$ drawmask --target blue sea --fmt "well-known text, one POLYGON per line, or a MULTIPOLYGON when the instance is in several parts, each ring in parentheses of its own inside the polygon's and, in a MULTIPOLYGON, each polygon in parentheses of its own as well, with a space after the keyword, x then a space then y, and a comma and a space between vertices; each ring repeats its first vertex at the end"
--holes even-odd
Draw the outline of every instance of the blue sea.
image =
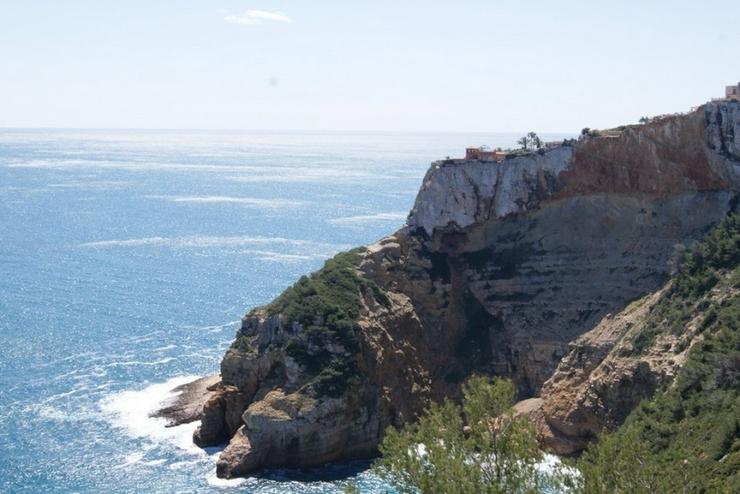
POLYGON ((466 144, 504 146, 514 144, 517 135, 154 131, 114 130, 0 130, 0 492, 149 492, 326 493, 341 492, 347 479, 358 482, 363 492, 386 492, 387 488, 360 463, 332 466, 307 472, 275 471, 253 478, 224 481, 214 476, 218 449, 200 450, 189 441, 195 424, 169 428, 148 414, 169 398, 172 386, 218 371, 220 359, 233 338, 241 316, 252 307, 268 302, 301 275, 318 269, 325 259, 340 251, 371 242, 401 227, 431 160, 462 155, 466 144))

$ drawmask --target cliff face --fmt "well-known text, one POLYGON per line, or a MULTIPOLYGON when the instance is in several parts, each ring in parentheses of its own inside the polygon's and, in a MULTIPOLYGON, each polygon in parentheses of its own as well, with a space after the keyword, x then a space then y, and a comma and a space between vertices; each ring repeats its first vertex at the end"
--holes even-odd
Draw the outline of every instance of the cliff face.
POLYGON ((588 491, 635 489, 637 484, 616 487, 613 479, 620 477, 634 481, 635 476, 645 475, 638 483, 644 487, 660 476, 660 485, 651 486, 653 492, 740 492, 740 486, 740 314, 740 214, 733 214, 724 219, 700 240, 677 255, 671 279, 661 290, 631 304, 621 313, 605 317, 596 328, 576 340, 554 374, 542 387, 541 397, 518 403, 519 411, 530 413, 538 429, 542 443, 558 452, 570 453, 581 448, 598 433, 598 440, 579 461, 588 491), (599 485, 591 470, 596 463, 600 475, 611 479, 599 485), (607 437, 602 434, 605 429, 612 431, 607 437))
MULTIPOLYGON (((501 163, 469 161, 436 162, 427 173, 405 228, 377 243, 329 261, 324 269, 300 281, 269 306, 245 315, 236 343, 223 359, 221 391, 204 407, 205 415, 195 440, 203 445, 230 440, 217 466, 221 476, 243 475, 261 467, 313 465, 374 454, 385 427, 413 420, 430 400, 458 396, 460 382, 476 371, 511 377, 525 399, 557 385, 566 366, 590 376, 602 357, 582 358, 571 342, 593 329, 589 354, 607 354, 620 331, 600 321, 663 285, 675 245, 697 238, 736 205, 740 182, 740 103, 710 103, 695 112, 624 130, 620 137, 589 138, 542 153, 509 158, 501 163), (550 379, 564 355, 559 374, 550 379)), ((614 408, 630 408, 631 400, 614 408)))
MULTIPOLYGON (((733 345, 740 322, 737 311, 740 290, 740 215, 729 217, 696 244, 676 258, 673 277, 663 288, 632 303, 619 313, 606 315, 597 326, 572 342, 553 375, 544 383, 539 397, 518 403, 519 410, 530 414, 538 429, 541 442, 549 449, 561 454, 571 454, 583 448, 602 431, 618 427, 640 402, 650 398, 660 389, 664 397, 653 406, 679 410, 694 407, 690 416, 705 415, 717 408, 733 422, 737 414, 723 405, 717 406, 715 393, 737 394, 740 374, 739 348, 733 345), (683 403, 694 392, 705 395, 704 400, 683 403), (672 382, 681 374, 680 382, 672 382), (693 364, 685 365, 693 357, 693 364)), ((665 422, 679 422, 684 419, 683 411, 672 413, 670 420, 658 420, 665 431, 670 428, 665 422)), ((646 423, 644 414, 635 421, 646 423)), ((662 448, 669 442, 664 437, 662 448)), ((701 449, 695 437, 692 441, 701 449)))

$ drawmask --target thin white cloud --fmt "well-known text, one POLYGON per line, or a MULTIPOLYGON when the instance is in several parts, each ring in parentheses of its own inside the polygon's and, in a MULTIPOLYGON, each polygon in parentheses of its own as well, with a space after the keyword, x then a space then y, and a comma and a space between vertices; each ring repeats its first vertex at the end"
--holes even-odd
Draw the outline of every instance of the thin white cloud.
POLYGON ((244 25, 258 25, 263 23, 263 21, 267 21, 291 23, 292 19, 286 15, 280 12, 274 12, 262 10, 248 10, 240 15, 228 15, 224 17, 224 20, 229 23, 244 25))

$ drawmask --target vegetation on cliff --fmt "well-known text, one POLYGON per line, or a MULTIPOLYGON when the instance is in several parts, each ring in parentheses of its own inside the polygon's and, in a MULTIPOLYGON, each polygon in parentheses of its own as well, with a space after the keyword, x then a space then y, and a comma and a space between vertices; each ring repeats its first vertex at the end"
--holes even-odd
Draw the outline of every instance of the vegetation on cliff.
POLYGON ((474 494, 483 493, 492 494, 522 492, 542 492, 546 485, 551 485, 552 479, 547 480, 537 472, 536 465, 541 458, 534 431, 526 418, 511 414, 516 393, 514 385, 509 380, 473 377, 463 387, 464 397, 462 407, 448 400, 441 404, 432 404, 417 423, 407 425, 400 432, 390 427, 380 448, 383 456, 375 465, 375 470, 402 493, 418 493, 425 494, 449 492, 474 494))
POLYGON ((358 350, 358 320, 361 304, 361 297, 371 298, 384 305, 389 301, 376 284, 359 275, 358 268, 364 248, 360 248, 337 255, 328 260, 322 268, 309 276, 302 277, 265 308, 267 316, 279 315, 286 328, 298 323, 302 329, 289 338, 284 346, 285 352, 297 362, 313 378, 309 386, 320 395, 337 396, 342 394, 351 380, 357 376, 355 357, 358 350))
MULTIPOLYGON (((740 228, 740 215, 727 216, 718 227, 714 229, 700 242, 696 242, 689 249, 683 248, 677 253, 675 271, 669 291, 653 309, 646 328, 634 337, 633 348, 637 355, 651 346, 659 334, 669 332, 675 335, 680 334, 693 316, 698 313, 705 313, 706 317, 702 329, 714 322, 718 308, 710 304, 708 297, 710 290, 722 281, 723 276, 727 279, 727 272, 735 268, 740 262, 740 237, 737 232, 740 228)), ((725 280, 724 284, 731 281, 725 280)))
POLYGON ((740 492, 740 296, 740 214, 727 218, 701 241, 681 253, 671 288, 651 314, 660 324, 651 325, 636 341, 638 348, 643 348, 662 331, 680 332, 690 319, 700 315, 701 338, 691 349, 686 362, 671 385, 637 407, 618 431, 602 436, 597 443, 588 449, 579 462, 585 492, 593 493, 704 492, 740 492), (707 293, 720 290, 727 295, 718 303, 707 303, 707 293))

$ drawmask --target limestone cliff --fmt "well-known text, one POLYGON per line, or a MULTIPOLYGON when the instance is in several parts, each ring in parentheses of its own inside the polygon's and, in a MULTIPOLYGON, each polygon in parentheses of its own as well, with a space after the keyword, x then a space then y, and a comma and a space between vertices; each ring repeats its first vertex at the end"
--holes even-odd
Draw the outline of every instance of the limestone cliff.
MULTIPOLYGON (((618 137, 591 137, 539 153, 513 156, 501 162, 450 160, 434 163, 425 177, 405 228, 377 243, 331 259, 321 271, 304 278, 269 305, 246 314, 234 344, 222 361, 220 391, 205 405, 203 422, 194 439, 201 445, 230 442, 217 464, 219 476, 238 476, 265 467, 315 465, 336 460, 372 456, 386 426, 397 426, 417 416, 428 401, 457 396, 461 381, 475 371, 512 377, 523 399, 539 395, 542 386, 557 386, 557 375, 550 379, 564 355, 567 363, 579 360, 578 338, 592 330, 593 355, 607 353, 621 329, 601 321, 663 285, 675 245, 694 240, 737 205, 740 188, 740 103, 709 103, 695 112, 625 129, 618 137)), ((602 357, 590 357, 577 365, 582 369, 599 365, 602 357)))

